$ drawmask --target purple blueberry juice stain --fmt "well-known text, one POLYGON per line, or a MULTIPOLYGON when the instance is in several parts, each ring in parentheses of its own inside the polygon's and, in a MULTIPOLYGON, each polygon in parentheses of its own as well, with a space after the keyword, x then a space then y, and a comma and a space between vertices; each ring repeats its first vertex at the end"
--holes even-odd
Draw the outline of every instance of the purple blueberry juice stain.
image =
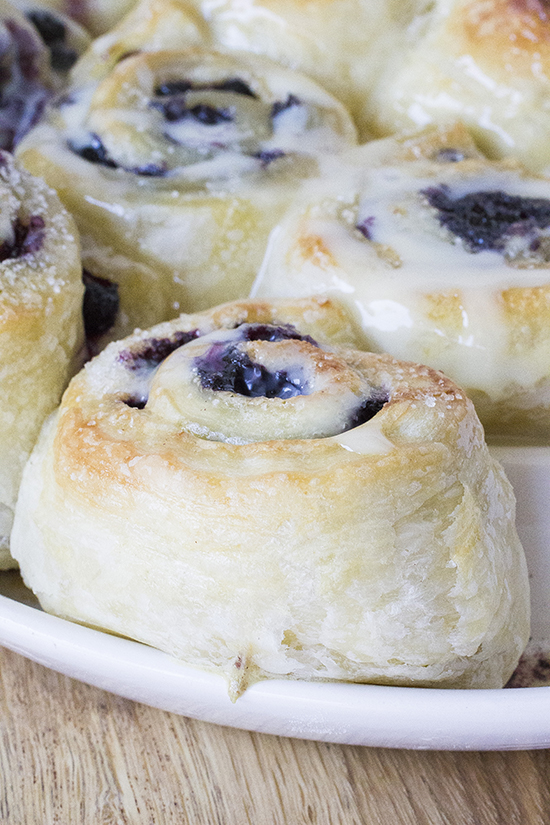
POLYGON ((72 141, 68 141, 68 146, 70 150, 85 160, 89 162, 110 168, 118 168, 117 164, 109 155, 104 145, 99 136, 95 134, 91 134, 88 143, 80 147, 72 141))
POLYGON ((475 192, 456 198, 452 197, 447 186, 427 188, 421 192, 431 207, 436 210, 439 223, 462 241, 470 253, 485 251, 504 251, 506 241, 512 234, 527 235, 537 229, 544 229, 550 226, 550 200, 539 198, 531 198, 512 195, 500 190, 475 192))
POLYGON ((45 233, 45 224, 44 219, 40 216, 31 216, 28 220, 24 221, 19 218, 15 219, 12 224, 13 234, 13 239, 9 241, 5 240, 0 245, 0 262, 10 259, 17 259, 25 255, 37 253, 41 248, 43 244, 45 233))
POLYGON ((189 106, 187 96, 188 92, 212 91, 223 92, 249 97, 256 98, 257 96, 248 85, 241 78, 231 78, 217 83, 205 84, 197 84, 185 79, 170 81, 160 84, 155 90, 155 97, 151 102, 151 107, 160 110, 167 122, 176 122, 186 119, 193 119, 205 126, 211 126, 234 121, 234 113, 231 107, 216 107, 203 103, 189 106))
POLYGON ((290 93, 284 101, 275 101, 271 108, 271 118, 274 119, 283 112, 293 107, 302 105, 300 99, 296 96, 290 93))
POLYGON ((243 335, 243 339, 249 341, 271 341, 294 340, 305 341, 317 347, 320 345, 310 336, 301 334, 295 327, 289 324, 282 325, 258 324, 248 324, 240 327, 243 335))
POLYGON ((369 216, 356 225, 356 228, 367 240, 372 241, 373 239, 372 234, 372 230, 375 223, 375 216, 369 216))
POLYGON ((192 340, 200 337, 201 333, 197 328, 189 331, 177 331, 172 337, 162 338, 153 338, 143 341, 140 346, 132 350, 122 350, 118 356, 118 361, 123 363, 129 370, 134 371, 145 369, 154 369, 174 351, 192 340))
MULTIPOLYGON (((152 177, 163 177, 167 172, 167 168, 166 164, 146 164, 142 166, 128 168, 120 166, 109 154, 100 137, 96 134, 91 134, 88 143, 83 146, 69 140, 66 145, 72 152, 88 162, 107 168, 114 169, 121 169, 139 176, 152 177)), ((65 101, 65 105, 70 105, 71 101, 65 101)))
POLYGON ((378 413, 382 410, 385 405, 390 399, 389 393, 380 389, 373 388, 372 393, 368 398, 364 400, 350 419, 345 430, 350 430, 362 425, 370 420, 378 413))
POLYGON ((262 168, 265 168, 275 161, 286 156, 284 150, 275 149, 273 150, 265 150, 258 153, 253 156, 260 160, 262 168))

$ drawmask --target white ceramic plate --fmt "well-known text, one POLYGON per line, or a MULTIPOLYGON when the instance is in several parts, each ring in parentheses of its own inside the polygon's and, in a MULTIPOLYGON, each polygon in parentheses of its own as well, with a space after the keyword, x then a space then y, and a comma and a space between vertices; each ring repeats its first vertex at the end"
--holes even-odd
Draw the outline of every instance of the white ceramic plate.
MULTIPOLYGON (((339 743, 419 749, 468 750, 550 748, 550 687, 529 687, 500 690, 444 690, 271 680, 254 685, 234 704, 229 700, 225 681, 221 677, 190 668, 160 652, 143 645, 65 621, 42 612, 14 572, 0 576, 0 644, 50 668, 125 697, 192 718, 260 732, 339 743)), ((550 448, 495 448, 494 453, 502 461, 515 488, 518 501, 518 529, 526 550, 532 585, 532 656, 526 660, 525 671, 550 677, 550 662, 544 655, 550 648, 550 448)))

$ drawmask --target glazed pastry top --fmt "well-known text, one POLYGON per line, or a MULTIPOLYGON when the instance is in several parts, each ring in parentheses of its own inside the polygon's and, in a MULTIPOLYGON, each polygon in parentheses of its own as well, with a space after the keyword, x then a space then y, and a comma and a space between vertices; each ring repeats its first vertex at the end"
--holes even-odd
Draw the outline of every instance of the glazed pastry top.
POLYGON ((321 152, 336 151, 354 140, 354 130, 348 117, 336 101, 306 79, 252 56, 233 57, 201 52, 163 52, 130 55, 120 62, 108 77, 96 87, 74 89, 61 103, 53 120, 74 153, 105 169, 122 169, 149 178, 180 177, 192 187, 208 178, 225 180, 232 175, 262 171, 276 161, 283 162, 321 152))
POLYGON ((396 52, 372 90, 368 107, 378 130, 385 134, 461 118, 472 130, 484 151, 493 157, 514 157, 533 171, 544 171, 550 167, 550 153, 546 136, 549 128, 550 22, 547 4, 541 0, 439 0, 414 17, 401 50, 396 52))
POLYGON ((257 296, 302 295, 331 291, 353 308, 365 335, 365 345, 442 369, 467 390, 478 389, 495 398, 506 398, 511 385, 533 387, 548 374, 548 345, 544 322, 546 299, 542 296, 538 313, 532 309, 536 291, 548 289, 550 270, 550 187, 547 180, 531 175, 512 162, 489 162, 468 145, 444 141, 438 146, 420 136, 413 153, 413 139, 400 145, 394 140, 368 144, 346 156, 346 163, 322 181, 307 186, 298 202, 276 230, 253 292, 257 296), (424 155, 426 145, 434 151, 424 155))

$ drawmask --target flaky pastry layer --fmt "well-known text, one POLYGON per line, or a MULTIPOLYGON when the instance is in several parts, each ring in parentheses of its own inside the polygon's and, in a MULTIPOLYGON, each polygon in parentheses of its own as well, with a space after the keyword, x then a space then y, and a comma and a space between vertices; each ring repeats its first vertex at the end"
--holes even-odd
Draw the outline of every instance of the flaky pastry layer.
POLYGON ((325 298, 299 301, 240 302, 179 319, 111 344, 73 380, 57 413, 50 420, 27 467, 14 528, 14 549, 25 579, 47 611, 151 644, 193 665, 225 673, 233 698, 256 678, 333 679, 387 684, 483 688, 502 686, 511 675, 529 634, 529 597, 525 562, 514 526, 514 496, 500 466, 490 457, 472 404, 450 380, 428 368, 353 349, 353 329, 342 310, 325 298), (263 419, 269 441, 252 433, 263 419), (320 438, 318 420, 333 417, 320 438))
POLYGON ((17 166, 8 153, 0 153, 0 194, 2 205, 0 217, 0 390, 2 401, 0 408, 0 568, 15 566, 8 550, 13 513, 23 466, 33 446, 44 419, 57 406, 70 377, 81 364, 83 339, 82 318, 82 286, 79 242, 75 225, 52 190, 17 166))

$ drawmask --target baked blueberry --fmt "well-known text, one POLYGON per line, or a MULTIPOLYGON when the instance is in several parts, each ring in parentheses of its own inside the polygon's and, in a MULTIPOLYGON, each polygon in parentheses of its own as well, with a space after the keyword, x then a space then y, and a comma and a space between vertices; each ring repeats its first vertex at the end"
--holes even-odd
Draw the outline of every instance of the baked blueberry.
POLYGON ((535 227, 541 229, 550 226, 550 200, 542 198, 533 198, 511 195, 503 191, 479 191, 455 198, 451 194, 448 186, 443 186, 426 188, 421 193, 435 210, 440 224, 462 240, 469 251, 474 253, 486 250, 502 251, 506 237, 512 232, 530 231, 535 227))

